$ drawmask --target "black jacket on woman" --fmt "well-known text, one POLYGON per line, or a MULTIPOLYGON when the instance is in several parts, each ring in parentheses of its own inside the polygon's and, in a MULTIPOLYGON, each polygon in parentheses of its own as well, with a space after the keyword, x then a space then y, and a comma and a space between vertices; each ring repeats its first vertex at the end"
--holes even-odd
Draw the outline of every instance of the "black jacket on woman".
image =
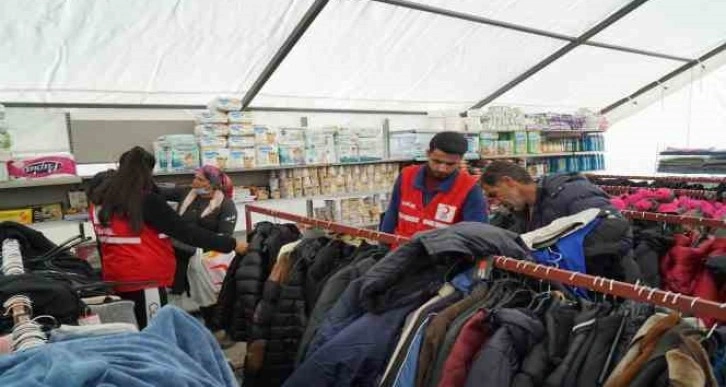
MULTIPOLYGON (((237 209, 233 201, 225 197, 220 206, 216 208, 207 215, 202 217, 202 213, 209 204, 211 200, 197 196, 181 216, 183 220, 196 225, 207 230, 223 235, 230 236, 234 233, 237 219, 237 209)), ((177 263, 172 294, 180 294, 189 290, 189 285, 186 273, 190 259, 195 254, 197 246, 193 246, 174 240, 174 246, 177 263)), ((166 189, 160 191, 168 201, 178 202, 181 204, 189 193, 191 189, 183 188, 178 188, 166 189)))

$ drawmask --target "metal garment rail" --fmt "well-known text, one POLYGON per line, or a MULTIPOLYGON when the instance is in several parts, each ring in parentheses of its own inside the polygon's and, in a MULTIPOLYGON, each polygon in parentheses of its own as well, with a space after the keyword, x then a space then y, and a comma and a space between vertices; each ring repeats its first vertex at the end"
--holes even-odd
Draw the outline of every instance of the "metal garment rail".
MULTIPOLYGON (((716 191, 681 189, 671 189, 667 188, 677 196, 688 196, 692 198, 705 199, 715 198, 716 191)), ((655 190, 659 188, 653 187, 619 186, 597 185, 607 193, 611 195, 619 195, 634 192, 642 189, 649 190, 655 190)))
MULTIPOLYGON (((570 285, 589 289, 604 294, 617 296, 642 302, 665 307, 685 313, 691 313, 703 317, 711 317, 721 321, 726 321, 726 303, 721 304, 716 302, 657 289, 613 280, 555 268, 528 261, 499 256, 494 258, 493 265, 499 269, 514 272, 539 279, 556 281, 566 285, 570 285)), ((328 221, 323 221, 285 212, 255 206, 247 205, 245 211, 248 230, 252 229, 251 213, 258 213, 286 220, 320 227, 328 230, 353 236, 361 237, 386 243, 407 242, 409 238, 348 226, 328 221)))
POLYGON ((600 178, 607 179, 617 179, 640 180, 675 182, 709 183, 719 184, 722 183, 726 183, 726 178, 704 177, 671 176, 635 176, 613 175, 587 174, 585 176, 592 179, 596 179, 600 178))
POLYGON ((726 228, 726 221, 715 219, 696 217, 684 216, 668 214, 627 210, 621 210, 620 212, 627 218, 634 220, 643 220, 661 222, 673 224, 693 225, 700 226, 706 226, 716 228, 726 228))

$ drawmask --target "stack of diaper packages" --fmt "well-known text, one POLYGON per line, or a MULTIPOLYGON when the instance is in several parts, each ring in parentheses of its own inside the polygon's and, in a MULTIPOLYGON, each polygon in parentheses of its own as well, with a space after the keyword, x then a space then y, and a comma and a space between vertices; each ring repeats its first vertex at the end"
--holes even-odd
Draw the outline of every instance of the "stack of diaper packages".
POLYGON ((159 137, 153 144, 153 149, 157 162, 155 168, 155 172, 177 172, 192 171, 200 166, 200 159, 199 148, 195 136, 190 134, 173 134, 159 137))
POLYGON ((306 141, 306 129, 302 128, 281 128, 278 133, 280 165, 304 165, 306 161, 305 153, 306 141))
POLYGON ((307 129, 305 139, 305 160, 306 164, 329 164, 339 162, 337 147, 337 143, 338 127, 325 127, 323 128, 311 128, 307 129))
POLYGON ((386 140, 382 128, 341 128, 338 133, 338 155, 341 162, 362 162, 382 160, 385 152, 384 145, 386 140))

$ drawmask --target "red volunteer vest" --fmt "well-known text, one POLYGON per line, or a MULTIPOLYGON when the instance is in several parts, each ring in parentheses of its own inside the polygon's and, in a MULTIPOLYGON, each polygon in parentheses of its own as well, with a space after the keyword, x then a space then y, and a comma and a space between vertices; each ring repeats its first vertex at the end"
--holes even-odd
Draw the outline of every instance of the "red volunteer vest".
POLYGON ((416 177, 423 165, 405 167, 401 172, 400 201, 396 234, 410 238, 416 233, 427 230, 446 227, 461 221, 462 215, 462 207, 469 192, 477 183, 477 178, 464 171, 459 171, 451 188, 448 192, 438 192, 425 207, 423 203, 423 192, 414 187, 416 177))
POLYGON ((145 288, 166 287, 171 286, 174 278, 176 261, 171 241, 168 237, 148 226, 144 225, 140 233, 136 233, 132 230, 128 221, 122 217, 113 216, 108 227, 104 227, 98 219, 98 208, 92 205, 89 209, 90 217, 101 249, 102 259, 102 272, 104 281, 122 281, 126 282, 143 281, 154 281, 156 284, 126 285, 116 287, 117 291, 126 292, 140 290, 145 288))

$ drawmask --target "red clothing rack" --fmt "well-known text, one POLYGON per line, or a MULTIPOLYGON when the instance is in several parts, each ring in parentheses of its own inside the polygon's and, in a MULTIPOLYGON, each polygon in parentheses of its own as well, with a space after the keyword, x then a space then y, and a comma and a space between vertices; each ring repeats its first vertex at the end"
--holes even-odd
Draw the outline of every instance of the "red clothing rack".
MULTIPOLYGON (((716 192, 714 191, 682 189, 670 189, 676 196, 687 196, 696 199, 708 199, 715 198, 716 192)), ((634 192, 641 189, 654 190, 658 188, 646 187, 615 186, 605 185, 597 185, 606 192, 611 195, 619 195, 634 192)))
MULTIPOLYGON (((495 257, 493 264, 496 268, 525 275, 539 279, 556 281, 565 284, 593 290, 602 294, 612 295, 661 306, 687 313, 691 313, 703 316, 712 317, 720 321, 726 321, 726 303, 721 304, 714 302, 648 287, 642 286, 560 269, 531 262, 507 257, 495 257)), ((252 229, 251 213, 258 213, 285 220, 318 227, 335 232, 377 241, 389 244, 394 243, 407 242, 408 238, 370 230, 361 229, 332 222, 314 219, 298 215, 251 205, 246 205, 245 211, 248 230, 252 229)))
POLYGON ((713 183, 715 184, 726 183, 726 178, 704 177, 671 176, 636 176, 614 175, 586 174, 587 178, 607 178, 637 180, 647 180, 679 182, 702 183, 713 183))

